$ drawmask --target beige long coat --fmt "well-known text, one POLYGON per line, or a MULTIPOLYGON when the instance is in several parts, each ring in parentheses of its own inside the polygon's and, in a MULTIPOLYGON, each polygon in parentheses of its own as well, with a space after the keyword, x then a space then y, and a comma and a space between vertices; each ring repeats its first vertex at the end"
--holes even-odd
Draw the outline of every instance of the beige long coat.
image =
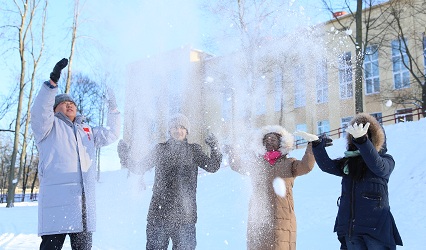
MULTIPOLYGON (((296 249, 296 233, 297 229, 292 188, 296 177, 309 173, 314 168, 315 160, 312 151, 312 146, 309 144, 302 159, 288 158, 287 153, 291 150, 293 143, 293 137, 283 128, 279 126, 267 126, 262 129, 261 138, 268 132, 276 132, 282 134, 280 151, 282 152, 282 156, 272 165, 267 161, 263 159, 263 155, 258 152, 256 157, 247 160, 239 159, 233 154, 230 166, 233 170, 250 176, 252 187, 252 192, 249 205, 249 212, 247 230, 247 249, 258 250, 278 249, 283 250, 292 250, 296 249), (283 198, 275 193, 273 185, 274 181, 277 177, 281 178, 285 184, 285 195, 283 198)), ((262 145, 262 140, 258 138, 256 141, 262 145)))

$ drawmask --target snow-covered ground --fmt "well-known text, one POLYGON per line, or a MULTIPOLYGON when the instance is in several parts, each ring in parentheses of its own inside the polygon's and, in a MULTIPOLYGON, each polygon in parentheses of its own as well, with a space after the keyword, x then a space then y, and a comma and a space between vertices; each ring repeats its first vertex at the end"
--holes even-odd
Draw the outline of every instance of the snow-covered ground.
MULTIPOLYGON (((396 167, 390 179, 389 187, 391 208, 404 243, 403 249, 425 249, 426 219, 426 155, 424 147, 426 140, 426 118, 416 122, 403 123, 385 126, 388 140, 388 152, 395 157, 396 167)), ((246 222, 250 184, 248 179, 232 171, 224 166, 215 174, 207 174, 199 176, 198 197, 197 249, 208 249, 245 249, 246 222)), ((146 240, 145 231, 147 211, 151 195, 151 189, 141 190, 137 177, 133 176, 128 177, 126 170, 102 172, 101 181, 97 187, 97 231, 94 235, 94 249, 144 249, 146 240)), ((303 250, 321 250, 338 249, 339 245, 333 230, 334 221, 337 210, 336 201, 340 191, 340 178, 323 173, 316 166, 312 172, 296 179, 294 189, 295 207, 298 224, 297 247, 303 250)), ((37 249, 41 240, 37 235, 37 202, 16 202, 14 208, 5 208, 5 204, 0 204, 0 249, 37 249)), ((331 157, 342 156, 345 146, 344 139, 334 140, 334 145, 327 149, 331 157)), ((291 151, 291 156, 301 159, 305 149, 291 151)), ((152 183, 152 175, 144 177, 147 184, 152 183)), ((63 249, 70 249, 68 238, 63 249)))

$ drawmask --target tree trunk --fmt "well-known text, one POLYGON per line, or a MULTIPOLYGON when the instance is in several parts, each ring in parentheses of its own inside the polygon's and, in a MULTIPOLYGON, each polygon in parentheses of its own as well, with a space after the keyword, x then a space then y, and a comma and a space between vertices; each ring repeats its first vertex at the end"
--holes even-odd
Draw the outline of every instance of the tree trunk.
POLYGON ((355 66, 355 113, 359 113, 363 112, 363 60, 364 56, 362 47, 363 47, 362 21, 362 6, 363 0, 357 0, 357 8, 355 16, 356 26, 356 42, 355 46, 356 46, 355 50, 356 54, 355 61, 356 59, 355 66))
POLYGON ((426 117, 426 82, 424 82, 422 86, 422 104, 421 109, 422 107, 422 113, 423 117, 426 117))
POLYGON ((31 186, 31 191, 30 200, 34 200, 35 199, 34 196, 34 191, 36 180, 38 177, 38 168, 36 168, 36 172, 33 180, 31 186))
POLYGON ((70 93, 71 82, 72 72, 72 64, 75 51, 75 47, 77 38, 77 29, 79 25, 78 18, 79 20, 79 0, 75 0, 74 7, 74 13, 73 20, 72 33, 71 44, 69 61, 68 66, 68 72, 67 76, 66 83, 65 93, 70 93))
MULTIPOLYGON (((24 56, 25 54, 25 47, 24 40, 25 42, 24 32, 24 28, 26 16, 27 11, 25 11, 22 17, 22 21, 19 32, 19 48, 21 59, 21 65, 20 84, 18 101, 18 105, 16 113, 14 144, 12 153, 8 182, 8 188, 7 203, 6 207, 14 207, 14 203, 15 189, 18 182, 15 178, 15 166, 18 152, 20 137, 20 131, 21 127, 20 123, 21 117, 23 100, 24 96, 25 78, 26 61, 24 56)), ((25 5, 25 10, 27 10, 27 5, 25 5)))

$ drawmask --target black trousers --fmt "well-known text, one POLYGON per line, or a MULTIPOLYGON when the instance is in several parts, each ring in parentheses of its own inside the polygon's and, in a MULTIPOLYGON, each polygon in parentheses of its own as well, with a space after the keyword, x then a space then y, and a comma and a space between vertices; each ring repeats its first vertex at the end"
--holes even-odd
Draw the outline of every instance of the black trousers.
MULTIPOLYGON (((92 247, 92 232, 82 232, 78 233, 70 233, 68 234, 70 238, 71 244, 71 248, 74 250, 90 250, 92 247)), ((62 249, 65 239, 67 234, 55 234, 53 235, 45 235, 41 236, 42 240, 41 244, 40 245, 40 250, 58 250, 62 249)))

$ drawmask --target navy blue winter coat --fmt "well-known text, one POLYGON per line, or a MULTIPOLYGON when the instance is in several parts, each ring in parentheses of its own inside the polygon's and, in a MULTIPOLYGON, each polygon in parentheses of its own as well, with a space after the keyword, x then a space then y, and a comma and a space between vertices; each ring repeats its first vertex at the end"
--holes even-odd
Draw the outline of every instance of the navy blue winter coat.
POLYGON ((361 120, 358 114, 357 121, 352 121, 351 124, 355 122, 366 121, 371 123, 369 130, 369 139, 354 140, 351 135, 348 135, 348 148, 359 149, 360 156, 331 160, 325 149, 325 140, 315 147, 313 147, 313 151, 317 164, 322 171, 338 176, 342 176, 342 188, 338 203, 339 207, 334 229, 338 236, 364 235, 366 234, 380 241, 386 246, 390 247, 403 244, 390 209, 388 191, 388 182, 395 165, 393 157, 386 153, 385 138, 384 131, 378 122, 369 115, 364 114, 361 120), (353 172, 360 170, 357 176, 354 176, 349 169, 344 167, 349 165, 354 167, 353 172))

